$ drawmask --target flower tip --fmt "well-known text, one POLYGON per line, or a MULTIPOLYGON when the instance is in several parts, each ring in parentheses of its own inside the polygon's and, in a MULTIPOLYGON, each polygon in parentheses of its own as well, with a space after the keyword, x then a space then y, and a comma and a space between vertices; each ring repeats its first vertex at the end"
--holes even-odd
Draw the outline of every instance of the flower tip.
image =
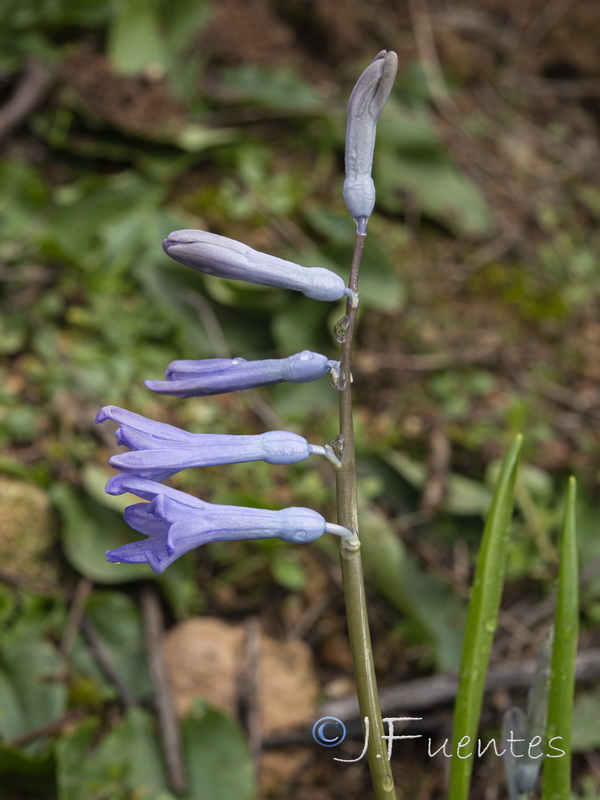
POLYGON ((194 244, 201 240, 203 235, 205 232, 200 230, 190 229, 181 229, 183 230, 172 231, 163 242, 163 247, 165 250, 172 246, 194 244))
POLYGON ((95 423, 101 423, 108 419, 114 419, 113 413, 114 413, 115 406, 109 405, 101 408, 98 412, 95 419, 95 423))
POLYGON ((395 79, 398 68, 398 54, 394 51, 387 51, 385 53, 383 69, 383 79, 388 95, 391 91, 392 86, 395 79))
POLYGON ((118 495, 123 494, 128 490, 122 486, 122 481, 125 476, 121 473, 114 475, 108 480, 105 489, 105 493, 112 495, 118 495))

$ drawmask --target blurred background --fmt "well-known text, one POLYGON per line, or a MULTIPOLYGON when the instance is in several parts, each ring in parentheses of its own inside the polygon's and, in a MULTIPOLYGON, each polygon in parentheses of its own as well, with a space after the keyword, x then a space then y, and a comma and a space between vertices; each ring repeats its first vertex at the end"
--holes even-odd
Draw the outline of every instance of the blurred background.
MULTIPOLYGON (((233 356, 272 358, 310 348, 334 357, 339 347, 330 332, 344 310, 283 291, 207 278, 166 259, 160 242, 172 229, 201 227, 288 259, 348 274, 354 228, 341 199, 346 102, 355 80, 379 49, 394 49, 400 58, 399 78, 379 125, 374 172, 378 195, 363 262, 358 345, 353 369, 365 560, 377 673, 386 692, 387 716, 421 716, 420 740, 397 743, 392 760, 401 793, 422 800, 444 796, 445 758, 427 756, 427 737, 436 749, 449 734, 453 686, 435 695, 440 677, 458 668, 468 588, 496 466, 516 431, 526 434, 507 583, 492 665, 506 669, 486 698, 482 733, 497 738, 502 712, 512 703, 523 705, 532 661, 551 620, 557 534, 567 474, 580 479, 579 519, 582 563, 582 679, 577 692, 574 776, 578 797, 600 797, 600 655, 600 507, 598 500, 600 393, 600 61, 597 0, 167 0, 2 0, 0 7, 0 658, 0 796, 9 800, 87 800, 195 798, 361 799, 369 795, 367 765, 333 762, 361 752, 335 542, 323 541, 301 549, 278 541, 215 544, 184 557, 158 578, 145 567, 106 564, 104 550, 138 537, 122 522, 123 499, 104 495, 108 457, 117 450, 111 426, 93 424, 98 408, 112 403, 195 432, 248 433, 288 428, 319 444, 337 435, 337 396, 326 380, 206 399, 157 398, 143 386, 173 359, 233 356), (350 736, 339 749, 321 749, 310 737, 311 726, 326 712, 346 720, 350 736), (170 699, 182 727, 173 739, 170 699)), ((247 464, 183 472, 171 484, 213 502, 274 508, 304 504, 334 518, 333 472, 310 463, 287 467, 247 464)), ((501 759, 489 755, 476 767, 473 798, 505 798, 501 759)))

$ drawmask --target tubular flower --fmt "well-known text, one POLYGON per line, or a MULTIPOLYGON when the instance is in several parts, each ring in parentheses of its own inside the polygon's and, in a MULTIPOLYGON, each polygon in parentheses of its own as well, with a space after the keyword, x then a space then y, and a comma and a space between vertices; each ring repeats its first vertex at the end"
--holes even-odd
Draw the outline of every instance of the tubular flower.
POLYGON ((229 392, 287 381, 298 383, 313 381, 323 376, 331 369, 337 367, 338 362, 331 361, 323 355, 306 350, 286 358, 250 361, 240 358, 229 359, 181 360, 172 362, 166 369, 164 381, 150 380, 145 382, 146 387, 157 393, 177 396, 181 398, 197 396, 204 396, 229 392))
POLYGON ((346 135, 345 164, 346 177, 343 189, 344 200, 348 209, 357 222, 359 233, 366 233, 366 223, 373 210, 375 202, 375 187, 371 175, 377 122, 391 91, 397 71, 398 61, 396 53, 384 50, 380 52, 363 72, 356 83, 349 99, 346 135))
POLYGON ((133 451, 112 456, 109 460, 110 465, 116 469, 155 481, 162 481, 186 468, 263 460, 271 464, 290 464, 300 462, 313 453, 324 453, 324 448, 311 445, 301 436, 287 431, 275 431, 254 435, 194 434, 167 424, 148 419, 138 414, 113 406, 105 406, 97 414, 96 423, 111 419, 121 423, 115 434, 118 442, 133 451))
POLYGON ((310 298, 325 301, 334 301, 353 293, 345 285, 343 279, 332 271, 319 267, 307 268, 286 260, 257 251, 235 240, 205 231, 185 229, 170 234, 163 242, 163 249, 170 257, 182 264, 209 275, 299 291, 310 298))
POLYGON ((115 495, 129 492, 149 502, 137 503, 126 508, 124 514, 125 522, 149 538, 107 551, 107 560, 116 563, 148 563, 154 572, 161 573, 181 555, 204 544, 218 541, 275 538, 294 543, 303 543, 313 541, 327 531, 343 536, 350 536, 350 531, 340 526, 330 524, 319 514, 311 509, 296 507, 275 511, 243 507, 210 504, 185 493, 135 475, 119 474, 109 480, 106 487, 107 493, 115 495))

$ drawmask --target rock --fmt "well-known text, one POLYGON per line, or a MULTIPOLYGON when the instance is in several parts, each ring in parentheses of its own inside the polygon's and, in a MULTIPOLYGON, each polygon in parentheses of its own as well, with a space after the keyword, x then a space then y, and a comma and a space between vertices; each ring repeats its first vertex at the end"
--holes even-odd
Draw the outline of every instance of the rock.
MULTIPOLYGON (((246 657, 246 631, 243 625, 231 625, 214 618, 193 618, 176 625, 165 637, 163 648, 176 711, 183 717, 197 698, 201 697, 217 708, 235 716, 238 708, 238 698, 243 696, 243 687, 246 683, 249 668, 246 657)), ((261 733, 264 738, 304 726, 311 728, 315 720, 318 685, 314 674, 311 651, 303 641, 282 642, 261 633, 260 638, 256 681, 261 733)), ((288 780, 301 768, 309 753, 308 748, 296 747, 262 754, 259 768, 261 797, 288 780)))
MULTIPOLYGON (((236 714, 247 668, 245 650, 246 631, 242 625, 231 625, 215 618, 192 618, 177 625, 165 635, 163 647, 176 710, 179 716, 184 716, 196 698, 203 697, 212 705, 230 714, 236 714)), ((306 644, 300 641, 282 642, 261 633, 257 682, 262 735, 266 737, 313 722, 318 688, 312 665, 312 653, 306 644)))
POLYGON ((0 531, 0 564, 9 574, 54 584, 57 580, 56 561, 49 555, 54 543, 50 503, 44 491, 37 486, 21 481, 0 477, 0 517, 2 524, 0 531))

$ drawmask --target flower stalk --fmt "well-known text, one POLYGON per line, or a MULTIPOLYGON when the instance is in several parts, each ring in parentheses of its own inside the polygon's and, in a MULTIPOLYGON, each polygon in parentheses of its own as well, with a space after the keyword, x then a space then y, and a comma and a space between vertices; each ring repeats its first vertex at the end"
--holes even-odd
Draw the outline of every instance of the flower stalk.
MULTIPOLYGON (((337 508, 338 523, 354 532, 354 537, 340 539, 340 556, 347 621, 361 719, 368 717, 370 729, 368 740, 367 756, 376 800, 395 800, 396 794, 385 742, 383 725, 378 696, 367 610, 360 544, 358 536, 358 506, 351 384, 351 360, 357 309, 349 299, 346 310, 347 326, 342 348, 339 384, 339 413, 340 433, 344 441, 344 455, 341 466, 336 474, 337 508)), ((348 286, 357 294, 360 265, 367 233, 357 233, 348 286)))

